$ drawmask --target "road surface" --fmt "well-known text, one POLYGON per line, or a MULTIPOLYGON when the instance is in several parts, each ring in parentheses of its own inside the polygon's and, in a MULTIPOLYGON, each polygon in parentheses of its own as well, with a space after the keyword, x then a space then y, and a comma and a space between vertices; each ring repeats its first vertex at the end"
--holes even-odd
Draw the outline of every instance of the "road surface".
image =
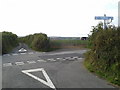
POLYGON ((37 52, 30 49, 25 45, 23 43, 22 45, 14 49, 11 53, 3 55, 2 60, 2 79, 3 77, 2 86, 4 88, 50 88, 54 89, 59 88, 114 88, 114 87, 104 80, 101 79, 91 73, 86 70, 83 64, 84 59, 83 54, 84 52, 85 54, 86 50, 76 50, 72 49, 66 50, 68 49, 63 49, 51 52, 37 52), (24 53, 20 53, 17 51, 21 48, 23 48, 27 50, 28 51, 24 53))

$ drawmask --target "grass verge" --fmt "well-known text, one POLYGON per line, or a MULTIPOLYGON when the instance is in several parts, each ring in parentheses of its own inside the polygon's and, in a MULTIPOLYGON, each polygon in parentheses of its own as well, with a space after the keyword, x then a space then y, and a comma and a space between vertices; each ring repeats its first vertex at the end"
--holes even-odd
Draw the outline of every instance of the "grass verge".
POLYGON ((105 67, 104 63, 99 62, 101 61, 96 62, 95 63, 93 59, 92 61, 93 57, 92 59, 90 52, 86 52, 88 53, 85 53, 85 58, 86 56, 84 63, 84 65, 88 70, 101 78, 106 80, 114 86, 120 88, 120 72, 118 68, 117 69, 118 63, 114 64, 109 67, 108 67, 104 70, 105 69, 102 70, 103 67, 105 67))

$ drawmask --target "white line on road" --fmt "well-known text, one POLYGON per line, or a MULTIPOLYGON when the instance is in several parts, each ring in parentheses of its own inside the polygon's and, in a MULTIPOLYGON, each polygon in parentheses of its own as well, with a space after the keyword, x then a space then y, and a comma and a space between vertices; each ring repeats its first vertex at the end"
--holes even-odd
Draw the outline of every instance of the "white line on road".
POLYGON ((15 62, 16 65, 24 65, 24 62, 15 62))
POLYGON ((36 63, 35 61, 27 61, 29 64, 36 63))
POLYGON ((27 54, 25 53, 19 53, 22 54, 27 54))
POLYGON ((64 59, 62 58, 55 58, 59 60, 64 59))
POLYGON ((10 54, 5 54, 2 56, 10 56, 10 54))
POLYGON ((51 59, 46 59, 49 61, 57 61, 55 60, 54 60, 52 57, 51 59))
POLYGON ((78 57, 79 56, 75 56, 74 58, 73 56, 73 59, 77 59, 78 57))
POLYGON ((71 57, 65 57, 65 59, 71 59, 71 57))
POLYGON ((44 60, 36 60, 39 62, 47 62, 44 60))
POLYGON ((19 55, 17 53, 13 53, 15 54, 11 54, 14 55, 19 55))
POLYGON ((12 63, 5 63, 4 62, 3 67, 12 66, 12 63))
POLYGON ((54 84, 53 84, 45 70, 43 68, 39 68, 37 69, 23 70, 22 72, 27 75, 33 78, 46 85, 50 87, 51 88, 55 89, 56 90, 54 84), (37 71, 41 71, 46 79, 46 81, 42 79, 38 78, 40 77, 35 76, 29 72, 39 72, 37 71))

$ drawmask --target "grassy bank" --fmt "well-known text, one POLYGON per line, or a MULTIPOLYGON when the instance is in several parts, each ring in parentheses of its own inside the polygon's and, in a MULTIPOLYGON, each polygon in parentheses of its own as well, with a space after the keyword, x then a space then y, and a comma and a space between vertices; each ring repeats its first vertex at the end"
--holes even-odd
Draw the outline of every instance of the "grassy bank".
POLYGON ((118 68, 119 64, 118 66, 118 63, 116 63, 110 66, 109 68, 104 65, 103 66, 104 62, 100 61, 102 62, 93 62, 93 60, 91 59, 93 59, 90 54, 90 52, 87 52, 85 55, 86 58, 84 62, 85 67, 91 72, 99 76, 99 77, 104 79, 111 83, 113 83, 113 85, 120 87, 120 75, 119 77, 120 73, 120 70, 119 72, 120 69, 119 69, 115 69, 118 68), (105 70, 102 70, 102 68, 105 68, 105 70))

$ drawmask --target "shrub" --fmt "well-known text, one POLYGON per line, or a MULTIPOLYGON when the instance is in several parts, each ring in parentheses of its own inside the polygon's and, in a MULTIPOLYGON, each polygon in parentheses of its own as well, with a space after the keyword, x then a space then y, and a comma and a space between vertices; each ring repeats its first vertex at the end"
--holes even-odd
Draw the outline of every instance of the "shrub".
POLYGON ((4 32, 6 31, 2 32, 2 54, 8 53, 9 52, 15 47, 19 44, 18 43, 17 35, 12 33, 13 32, 4 32))
POLYGON ((91 50, 92 51, 88 51, 90 52, 86 54, 86 62, 90 63, 89 64, 89 69, 91 66, 92 71, 94 71, 100 74, 104 77, 108 79, 109 81, 114 83, 118 85, 120 85, 120 78, 118 78, 120 75, 120 71, 119 73, 120 67, 120 27, 116 28, 117 27, 109 27, 105 30, 101 27, 103 27, 103 24, 99 23, 101 24, 99 24, 95 27, 93 29, 92 34, 93 35, 89 36, 89 46, 91 50))
POLYGON ((19 41, 23 43, 24 42, 25 43, 30 47, 35 50, 40 51, 48 51, 50 47, 49 40, 49 39, 46 34, 40 33, 36 33, 36 34, 25 36, 27 37, 23 37, 19 38, 19 41))

